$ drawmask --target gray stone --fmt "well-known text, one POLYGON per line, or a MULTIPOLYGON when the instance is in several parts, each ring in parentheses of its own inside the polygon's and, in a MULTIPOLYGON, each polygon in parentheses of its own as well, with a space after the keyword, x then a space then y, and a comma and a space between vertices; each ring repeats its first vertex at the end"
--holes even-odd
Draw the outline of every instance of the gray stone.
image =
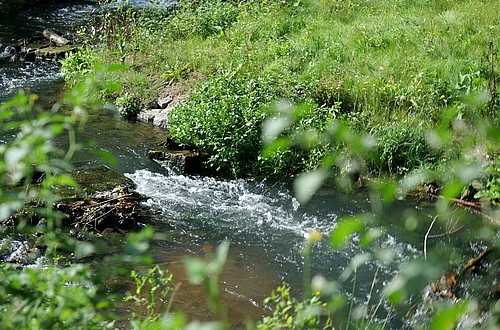
POLYGON ((166 96, 166 97, 158 99, 158 105, 159 105, 161 109, 165 109, 172 101, 172 97, 170 96, 166 96))
POLYGON ((160 110, 155 116, 153 120, 153 124, 163 129, 167 129, 168 127, 168 122, 169 116, 172 110, 171 108, 167 108, 169 109, 160 110))
POLYGON ((137 119, 139 119, 139 120, 152 123, 153 122, 155 118, 161 110, 162 109, 142 109, 137 115, 137 119))
POLYGON ((152 159, 166 161, 183 172, 187 174, 193 174, 200 173, 202 165, 201 157, 198 152, 194 152, 189 150, 153 150, 149 152, 149 157, 152 159))

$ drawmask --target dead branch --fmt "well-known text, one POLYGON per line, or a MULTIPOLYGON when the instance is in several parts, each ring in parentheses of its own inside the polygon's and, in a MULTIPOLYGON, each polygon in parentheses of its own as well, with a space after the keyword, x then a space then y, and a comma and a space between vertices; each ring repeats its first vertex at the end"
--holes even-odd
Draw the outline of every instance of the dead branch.
POLYGON ((472 268, 477 266, 481 261, 493 251, 497 249, 494 247, 490 248, 487 248, 481 253, 476 257, 471 259, 467 263, 461 270, 459 273, 459 276, 466 272, 468 270, 472 268))
POLYGON ((436 215, 430 225, 425 235, 424 240, 424 248, 423 246, 424 252, 424 260, 426 260, 427 252, 427 239, 431 230, 433 225, 435 222, 437 218, 437 215, 436 215))
POLYGON ((496 226, 500 226, 500 221, 492 217, 485 213, 480 211, 481 206, 481 202, 470 202, 455 198, 451 198, 440 195, 436 195, 432 194, 430 196, 436 199, 446 199, 453 202, 455 206, 461 207, 470 211, 489 221, 494 225, 496 226))
POLYGON ((451 235, 459 231, 464 228, 464 225, 463 225, 459 227, 454 229, 451 229, 445 232, 440 234, 428 235, 428 238, 438 238, 451 235))

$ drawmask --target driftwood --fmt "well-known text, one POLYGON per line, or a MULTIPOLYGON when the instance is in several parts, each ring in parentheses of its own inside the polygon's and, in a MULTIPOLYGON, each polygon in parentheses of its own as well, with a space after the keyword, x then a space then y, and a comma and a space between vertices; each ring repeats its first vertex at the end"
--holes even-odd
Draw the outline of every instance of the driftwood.
POLYGON ((495 247, 491 247, 486 249, 476 257, 471 259, 467 263, 461 270, 458 275, 463 275, 466 271, 475 267, 479 265, 481 261, 493 251, 497 250, 496 249, 495 247))
POLYGON ((69 41, 65 38, 48 29, 45 29, 42 33, 45 38, 49 40, 52 43, 59 47, 66 45, 69 41))

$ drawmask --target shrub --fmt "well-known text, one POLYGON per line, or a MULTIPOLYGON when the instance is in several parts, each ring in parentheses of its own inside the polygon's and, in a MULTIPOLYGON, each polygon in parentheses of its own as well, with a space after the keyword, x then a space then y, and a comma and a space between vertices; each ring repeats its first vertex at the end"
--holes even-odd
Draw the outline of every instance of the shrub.
POLYGON ((222 173, 230 173, 234 175, 252 173, 257 162, 261 147, 260 136, 260 127, 266 115, 265 106, 269 104, 281 94, 278 83, 271 77, 255 77, 248 74, 227 71, 219 76, 208 80, 191 94, 189 101, 176 107, 169 118, 169 126, 175 137, 181 141, 195 144, 202 153, 210 155, 207 164, 211 168, 222 173))
POLYGON ((142 109, 142 104, 141 100, 137 97, 129 94, 123 94, 125 95, 119 97, 115 100, 115 104, 119 111, 122 116, 127 117, 135 117, 142 109))
POLYGON ((377 137, 377 150, 376 155, 372 162, 373 169, 382 172, 388 172, 391 174, 401 175, 422 167, 429 167, 436 163, 439 158, 439 153, 427 144, 425 138, 426 131, 424 128, 409 124, 408 122, 400 122, 377 132, 371 134, 377 137))
POLYGON ((2 284, 0 288, 0 310, 3 315, 10 315, 0 319, 0 328, 5 329, 66 329, 70 327, 77 327, 83 329, 105 329, 108 322, 96 311, 100 308, 110 307, 109 301, 103 299, 105 293, 94 285, 92 275, 87 266, 83 265, 76 265, 61 269, 52 267, 41 269, 27 268, 22 270, 16 269, 16 265, 0 264, 0 280, 2 284))

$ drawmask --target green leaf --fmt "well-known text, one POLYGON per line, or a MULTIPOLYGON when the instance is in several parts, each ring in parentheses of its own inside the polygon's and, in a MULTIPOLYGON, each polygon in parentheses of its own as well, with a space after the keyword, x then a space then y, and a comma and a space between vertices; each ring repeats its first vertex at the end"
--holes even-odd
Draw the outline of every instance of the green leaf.
POLYGON ((16 166, 20 161, 30 153, 30 151, 28 147, 24 148, 18 147, 10 147, 5 153, 5 160, 7 168, 12 168, 16 166))
POLYGON ((85 242, 78 244, 75 251, 75 257, 79 259, 79 258, 83 258, 90 255, 95 252, 95 248, 93 244, 85 242))
POLYGON ((267 119, 264 123, 262 131, 262 139, 265 145, 270 144, 288 127, 292 124, 292 122, 289 117, 279 116, 267 119))
POLYGON ((467 309, 468 302, 463 302, 455 304, 447 304, 447 306, 441 309, 433 318, 430 330, 440 330, 455 329, 457 324, 460 319, 462 319, 467 309))
POLYGON ((125 71, 126 70, 126 66, 122 64, 112 64, 107 66, 106 71, 109 72, 125 71))
POLYGON ((226 261, 229 249, 229 245, 230 245, 228 241, 223 241, 217 248, 216 252, 216 256, 215 263, 217 264, 217 268, 222 268, 226 261))
POLYGON ((102 159, 107 162, 110 166, 115 167, 119 164, 112 154, 107 151, 101 149, 99 150, 92 150, 91 153, 96 156, 102 159))
POLYGON ((263 148, 262 155, 266 158, 270 158, 276 155, 277 155, 278 152, 286 150, 291 146, 291 142, 289 138, 284 137, 280 137, 276 139, 271 143, 263 148))
POLYGON ((302 204, 307 203, 317 190, 321 187, 323 183, 330 175, 330 171, 321 167, 320 169, 300 175, 294 182, 294 189, 295 195, 298 201, 302 204))
POLYGON ((402 303, 410 296, 414 294, 420 294, 423 288, 438 277, 441 272, 441 260, 435 260, 431 261, 425 260, 413 260, 401 265, 401 271, 389 284, 386 288, 384 294, 392 304, 397 304, 402 303))
POLYGON ((464 185, 462 182, 454 181, 449 183, 444 187, 444 188, 441 193, 444 196, 450 198, 454 198, 459 196, 463 189, 464 185))
POLYGON ((206 262, 198 258, 187 257, 183 260, 185 265, 187 274, 190 282, 194 284, 201 284, 208 274, 209 270, 206 262))
POLYGON ((364 221, 363 217, 359 216, 354 216, 345 218, 340 221, 337 226, 332 232, 330 236, 330 243, 333 248, 339 248, 345 244, 350 235, 362 229, 364 225, 364 221))

